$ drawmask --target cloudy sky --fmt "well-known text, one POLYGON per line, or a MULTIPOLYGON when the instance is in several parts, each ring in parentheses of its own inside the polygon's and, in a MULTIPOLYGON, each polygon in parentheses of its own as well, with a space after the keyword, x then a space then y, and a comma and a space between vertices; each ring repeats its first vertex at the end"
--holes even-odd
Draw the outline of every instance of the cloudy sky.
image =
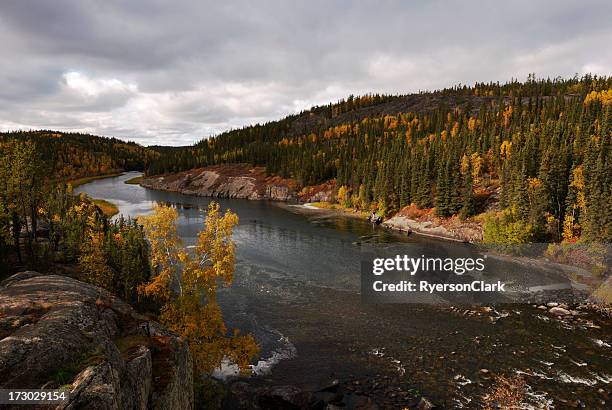
POLYGON ((275 119, 308 107, 367 92, 406 93, 477 81, 523 79, 533 71, 539 76, 572 76, 576 73, 612 74, 612 1, 469 1, 202 1, 171 1, 1 0, 0 5, 0 131, 36 128, 83 131, 133 140, 144 144, 185 145, 230 128, 275 119))

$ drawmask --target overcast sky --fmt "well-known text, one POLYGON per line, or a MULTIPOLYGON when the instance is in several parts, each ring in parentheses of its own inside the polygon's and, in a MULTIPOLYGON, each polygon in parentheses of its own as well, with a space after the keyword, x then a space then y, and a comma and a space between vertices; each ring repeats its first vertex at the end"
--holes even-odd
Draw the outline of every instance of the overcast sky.
POLYGON ((572 76, 576 73, 612 74, 612 2, 608 1, 365 1, 201 1, 171 1, 1 0, 0 5, 0 130, 40 128, 81 131, 133 140, 143 144, 186 145, 224 130, 277 118, 316 105, 367 92, 406 93, 477 81, 524 79, 531 71, 542 77, 572 76))

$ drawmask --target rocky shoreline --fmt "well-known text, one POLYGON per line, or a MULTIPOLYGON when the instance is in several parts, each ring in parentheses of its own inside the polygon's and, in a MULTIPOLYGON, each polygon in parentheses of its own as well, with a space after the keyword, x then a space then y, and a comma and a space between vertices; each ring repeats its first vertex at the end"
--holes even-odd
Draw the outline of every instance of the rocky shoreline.
MULTIPOLYGON (((478 231, 468 228, 462 230, 460 227, 455 229, 449 229, 443 226, 430 221, 422 222, 399 215, 395 215, 379 224, 384 228, 403 233, 408 235, 412 234, 449 241, 477 243, 480 237, 478 231)), ((339 215, 366 220, 368 219, 368 215, 364 212, 356 211, 352 209, 326 208, 321 208, 306 203, 304 204, 296 205, 295 208, 333 215, 339 215)))
POLYGON ((176 173, 145 177, 140 181, 140 185, 146 188, 174 192, 189 195, 224 198, 235 198, 255 200, 289 201, 295 199, 295 182, 284 178, 266 176, 264 167, 251 167, 242 163, 235 165, 217 165, 176 173))
POLYGON ((470 240, 464 236, 455 234, 443 226, 437 225, 430 221, 420 222, 400 215, 396 215, 382 222, 382 226, 394 230, 409 233, 407 234, 414 233, 424 236, 460 242, 470 242, 470 240))
MULTIPOLYGON (((306 204, 313 202, 330 202, 334 196, 334 192, 336 185, 334 180, 315 186, 305 188, 300 192, 296 192, 296 182, 290 179, 267 176, 263 167, 252 167, 245 164, 222 164, 177 173, 143 177, 139 184, 146 188, 174 192, 189 195, 222 198, 234 198, 254 200, 267 200, 285 202, 296 202, 306 204)), ((435 238, 463 242, 478 242, 482 236, 482 232, 472 224, 455 221, 447 227, 430 220, 419 220, 408 217, 401 212, 382 222, 383 227, 402 232, 412 233, 435 238)), ((350 216, 362 218, 364 213, 352 210, 309 207, 307 208, 322 211, 328 211, 350 216)))

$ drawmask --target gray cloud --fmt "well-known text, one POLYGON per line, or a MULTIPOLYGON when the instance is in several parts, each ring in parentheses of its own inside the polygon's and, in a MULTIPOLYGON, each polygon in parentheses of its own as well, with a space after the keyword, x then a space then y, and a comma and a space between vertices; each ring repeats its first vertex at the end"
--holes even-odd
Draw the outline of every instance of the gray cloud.
POLYGON ((503 81, 536 72, 540 76, 570 76, 576 73, 612 74, 612 55, 607 51, 612 43, 612 28, 608 20, 612 12, 612 3, 605 1, 580 2, 550 1, 491 2, 431 1, 253 1, 225 2, 183 1, 53 1, 5 0, 0 3, 0 130, 42 128, 83 131, 135 140, 144 144, 187 144, 227 129, 281 117, 308 107, 367 92, 404 93, 478 81, 503 81))

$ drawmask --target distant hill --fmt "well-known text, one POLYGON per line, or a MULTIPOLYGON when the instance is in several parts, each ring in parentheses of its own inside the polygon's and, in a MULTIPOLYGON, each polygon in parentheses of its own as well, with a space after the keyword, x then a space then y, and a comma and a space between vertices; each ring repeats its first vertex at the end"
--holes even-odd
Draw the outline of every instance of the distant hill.
POLYGON ((154 150, 139 145, 133 142, 125 142, 118 139, 78 133, 68 133, 45 130, 38 131, 22 131, 6 133, 0 133, 0 145, 15 140, 25 140, 34 142, 43 159, 49 161, 53 174, 58 178, 68 180, 92 176, 102 175, 127 170, 145 170, 151 161, 159 156, 154 150))

